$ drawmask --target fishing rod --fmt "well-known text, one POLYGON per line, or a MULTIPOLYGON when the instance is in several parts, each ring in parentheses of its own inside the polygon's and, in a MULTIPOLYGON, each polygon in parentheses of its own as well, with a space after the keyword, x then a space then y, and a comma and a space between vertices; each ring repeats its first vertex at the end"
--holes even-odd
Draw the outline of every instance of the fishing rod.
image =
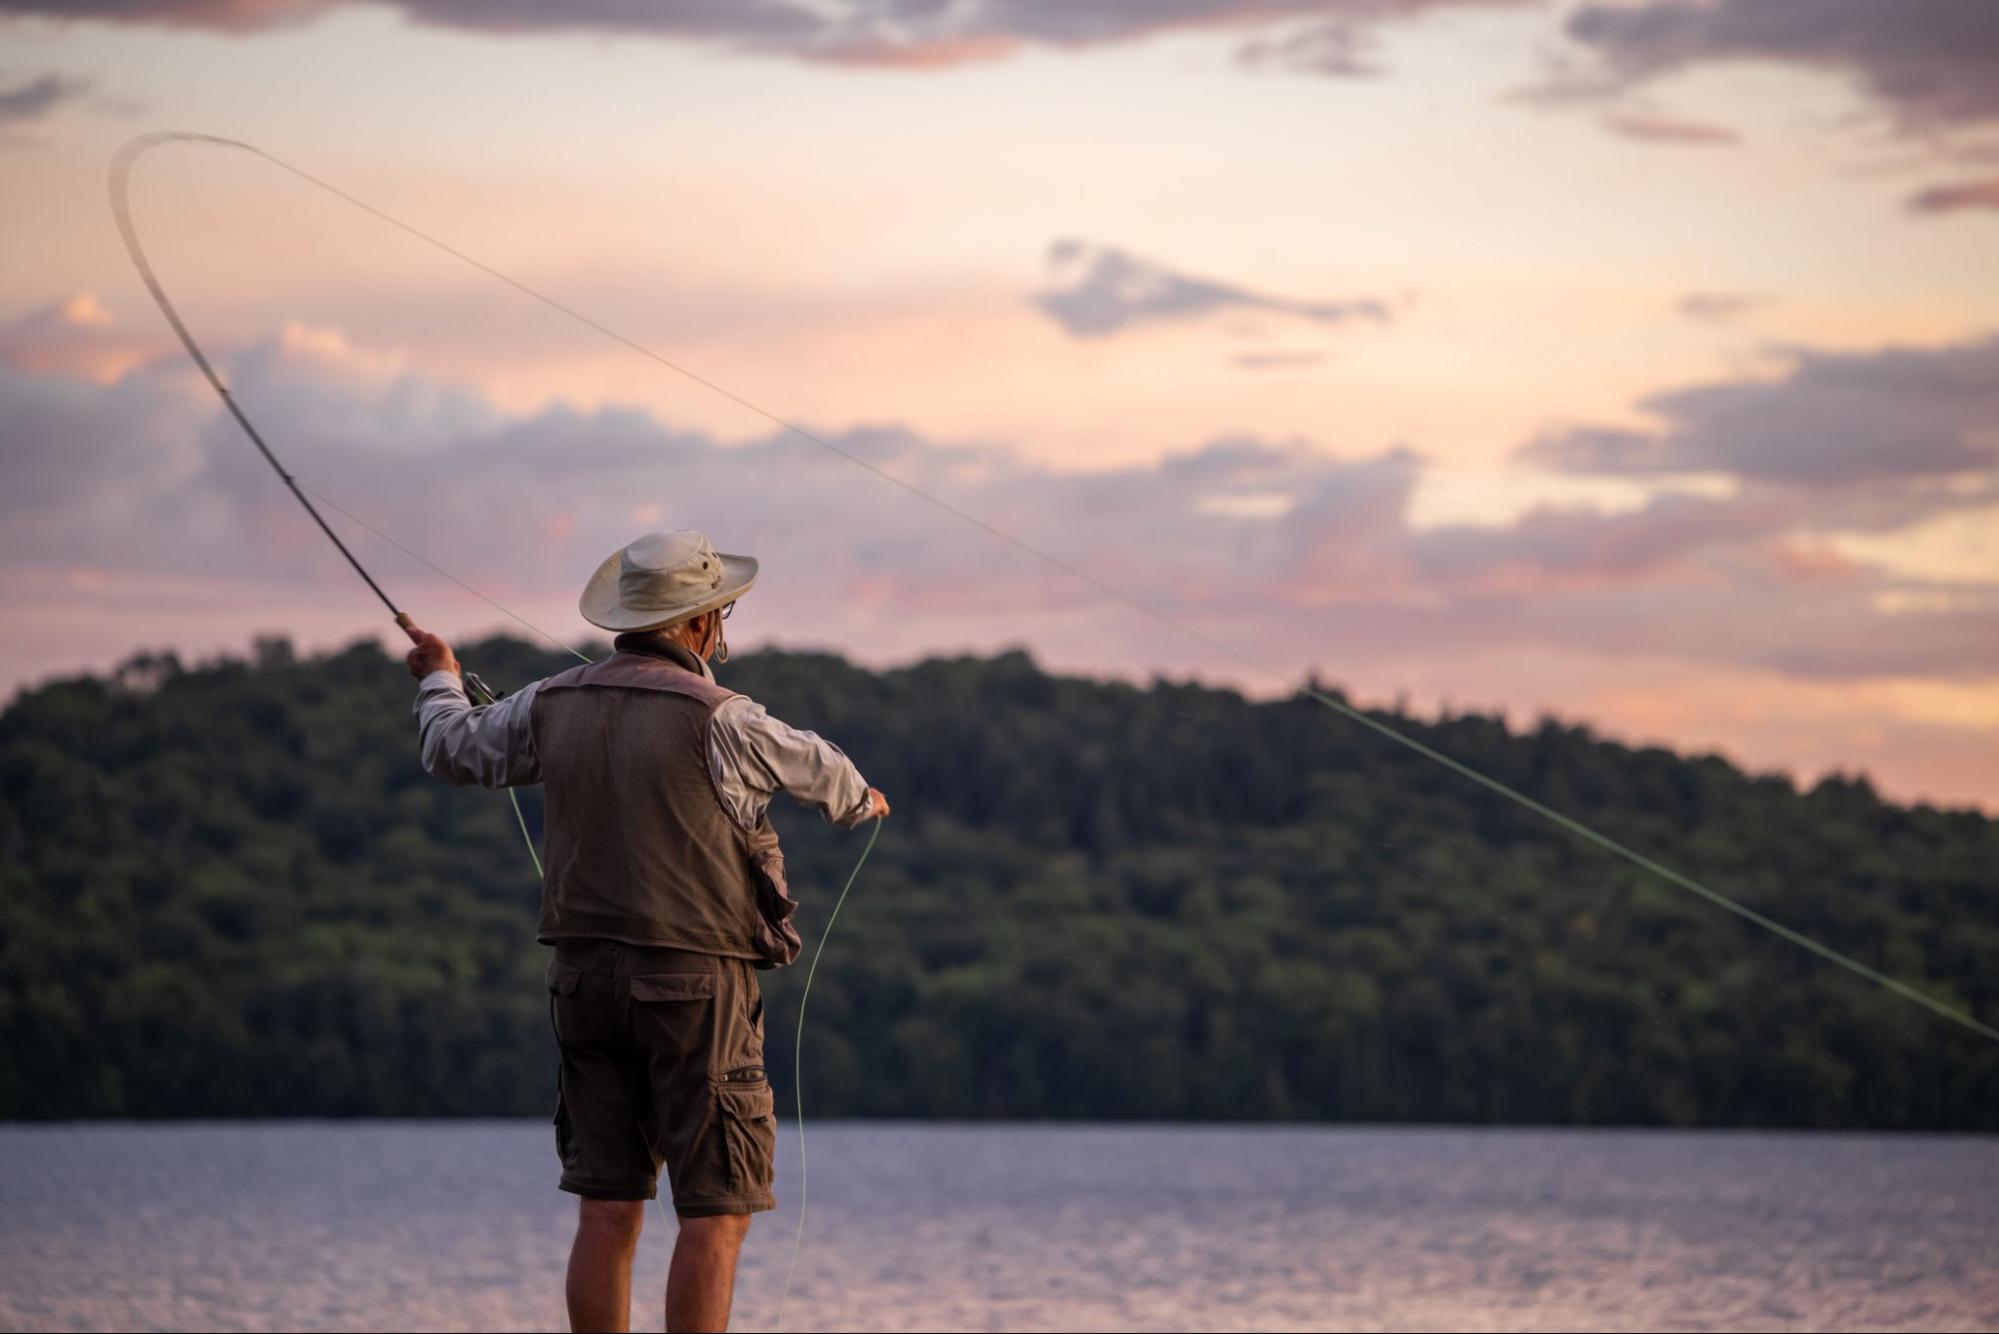
MULTIPOLYGON (((108 177, 114 221, 129 256, 146 287, 189 356, 246 436, 304 510, 412 641, 416 639, 416 623, 392 599, 333 528, 255 426, 211 364, 179 314, 152 267, 131 218, 128 192, 130 168, 140 155, 159 144, 173 140, 203 141, 235 147, 248 147, 235 141, 202 135, 173 133, 142 136, 125 143, 114 157, 108 177)), ((461 663, 461 674, 468 691, 484 703, 494 703, 502 696, 461 663)))

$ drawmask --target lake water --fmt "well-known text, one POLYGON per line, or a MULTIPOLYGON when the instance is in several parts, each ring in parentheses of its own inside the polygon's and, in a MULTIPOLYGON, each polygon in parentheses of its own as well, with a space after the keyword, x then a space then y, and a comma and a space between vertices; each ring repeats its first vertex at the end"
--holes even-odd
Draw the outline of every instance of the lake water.
MULTIPOLYGON (((788 1323, 795 1329, 1991 1329, 1999 1326, 1999 1141, 1988 1139, 1705 1133, 1328 1128, 822 1124, 811 1127, 811 1220, 788 1323)), ((0 1326, 12 1329, 561 1329, 561 1271, 575 1204, 557 1191, 547 1125, 506 1121, 0 1127, 0 1326)), ((757 1220, 737 1289, 737 1329, 771 1328, 790 1244, 797 1147, 787 1138, 779 1171, 788 1208, 757 1220)), ((635 1326, 654 1329, 670 1226, 653 1216, 642 1249, 635 1326)))

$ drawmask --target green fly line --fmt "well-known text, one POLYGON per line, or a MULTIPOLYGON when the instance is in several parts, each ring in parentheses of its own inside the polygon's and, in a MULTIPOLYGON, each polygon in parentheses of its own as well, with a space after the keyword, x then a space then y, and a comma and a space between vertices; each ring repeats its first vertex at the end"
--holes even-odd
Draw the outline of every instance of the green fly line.
MULTIPOLYGON (((163 131, 136 137, 118 149, 109 172, 113 212, 129 253, 160 309, 224 404, 292 492, 380 600, 401 620, 406 619, 351 553, 258 434, 193 341, 147 263, 129 216, 126 187, 133 162, 145 152, 167 143, 198 143, 244 151, 445 253, 546 306, 1000 541, 1221 655, 1263 674, 1280 675, 1273 667, 1215 639, 1145 601, 906 480, 896 474, 709 379, 611 327, 398 218, 250 144, 218 135, 163 131)), ((1985 1038, 1999 1041, 1999 1029, 1803 934, 1635 850, 1327 694, 1307 688, 1302 693, 1341 716, 1476 783, 1586 841, 1809 952, 1985 1038)), ((416 558, 524 625, 529 623, 425 559, 416 558)), ((801 999, 801 1015, 825 940, 822 934, 801 999)), ((362 525, 412 556, 416 554, 366 524, 362 525)))
POLYGON ((802 1246, 808 1197, 808 1188, 802 1070, 804 1020, 814 977, 840 911, 880 833, 881 821, 875 820, 865 845, 834 904, 813 954, 801 994, 794 1029, 794 1090, 799 1151, 799 1212, 776 1321, 778 1330, 785 1330, 785 1314, 802 1246))

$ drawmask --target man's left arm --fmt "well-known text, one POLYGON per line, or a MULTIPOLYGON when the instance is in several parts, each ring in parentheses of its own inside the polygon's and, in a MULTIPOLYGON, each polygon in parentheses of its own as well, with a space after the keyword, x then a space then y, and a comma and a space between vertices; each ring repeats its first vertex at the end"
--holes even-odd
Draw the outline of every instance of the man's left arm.
POLYGON ((887 803, 867 783, 848 757, 836 746, 813 733, 791 727, 774 718, 750 698, 738 695, 725 702, 712 717, 708 740, 710 769, 726 809, 745 828, 754 827, 775 791, 784 791, 800 802, 818 808, 829 821, 850 828, 867 819, 887 814, 887 803))

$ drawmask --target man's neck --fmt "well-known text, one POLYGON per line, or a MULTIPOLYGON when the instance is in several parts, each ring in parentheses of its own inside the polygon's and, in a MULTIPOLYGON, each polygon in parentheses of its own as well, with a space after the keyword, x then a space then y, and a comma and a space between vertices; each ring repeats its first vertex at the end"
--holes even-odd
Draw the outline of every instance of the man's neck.
POLYGON ((703 677, 713 680, 713 675, 705 661, 683 643, 661 632, 630 632, 618 635, 613 642, 614 651, 634 653, 666 660, 703 677))

